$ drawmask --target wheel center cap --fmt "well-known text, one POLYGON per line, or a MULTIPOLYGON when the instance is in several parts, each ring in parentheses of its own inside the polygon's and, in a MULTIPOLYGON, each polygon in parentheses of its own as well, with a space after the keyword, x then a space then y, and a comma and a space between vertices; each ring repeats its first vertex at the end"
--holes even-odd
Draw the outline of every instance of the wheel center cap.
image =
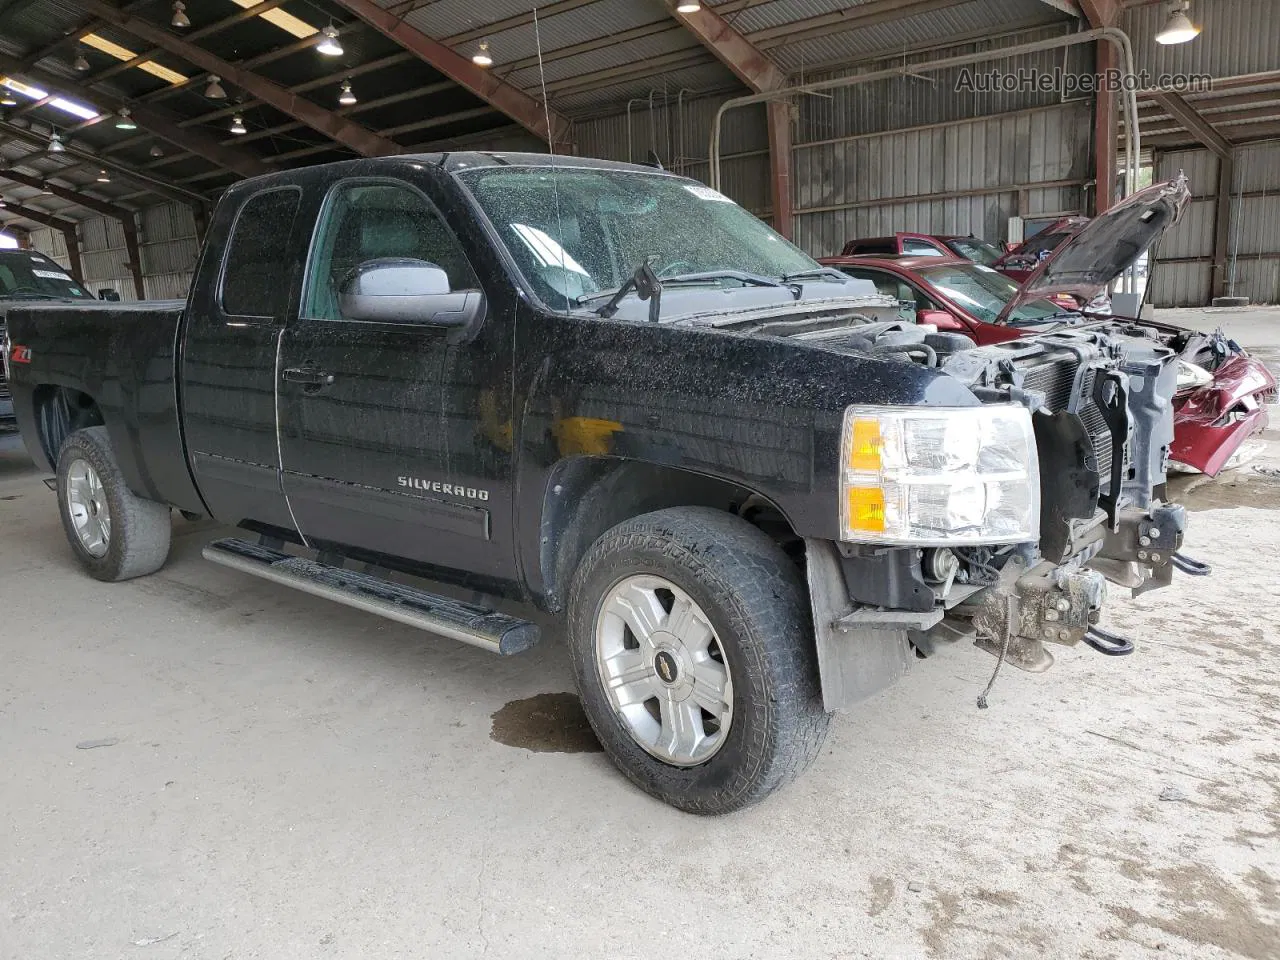
POLYGON ((668 651, 658 651, 654 658, 654 669, 657 676, 667 685, 674 685, 679 678, 679 668, 677 659, 668 651))

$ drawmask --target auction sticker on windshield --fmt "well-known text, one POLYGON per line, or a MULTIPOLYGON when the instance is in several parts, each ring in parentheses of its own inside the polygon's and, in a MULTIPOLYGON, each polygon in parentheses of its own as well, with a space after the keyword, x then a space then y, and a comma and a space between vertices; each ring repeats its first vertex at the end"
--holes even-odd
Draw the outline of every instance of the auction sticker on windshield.
POLYGON ((709 187, 698 184, 684 184, 684 189, 701 199, 729 203, 733 203, 734 201, 717 191, 709 187))

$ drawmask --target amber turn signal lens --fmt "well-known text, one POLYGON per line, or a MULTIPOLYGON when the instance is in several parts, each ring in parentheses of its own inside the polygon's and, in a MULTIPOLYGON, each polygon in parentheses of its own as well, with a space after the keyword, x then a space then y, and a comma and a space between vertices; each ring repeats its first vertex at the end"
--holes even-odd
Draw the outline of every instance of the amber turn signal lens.
POLYGON ((852 434, 850 439, 848 468, 857 471, 880 472, 882 465, 882 437, 879 421, 864 419, 855 419, 852 425, 852 434))
POLYGON ((882 490, 877 487, 860 487, 854 486, 847 489, 847 525, 852 531, 880 532, 885 529, 885 498, 882 490))

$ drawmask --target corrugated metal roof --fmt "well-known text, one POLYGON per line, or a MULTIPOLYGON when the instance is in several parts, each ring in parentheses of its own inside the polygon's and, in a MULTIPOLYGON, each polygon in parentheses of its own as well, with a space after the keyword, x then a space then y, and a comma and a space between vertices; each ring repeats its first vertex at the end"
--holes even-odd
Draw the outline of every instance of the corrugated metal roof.
POLYGON ((1168 15, 1167 5, 1155 4, 1126 9, 1120 23, 1132 39, 1137 69, 1160 73, 1207 73, 1220 77, 1275 70, 1280 64, 1280 6, 1274 0, 1214 0, 1192 4, 1191 14, 1193 21, 1202 27, 1202 33, 1190 42, 1172 45, 1154 43, 1154 36, 1163 27, 1168 15))

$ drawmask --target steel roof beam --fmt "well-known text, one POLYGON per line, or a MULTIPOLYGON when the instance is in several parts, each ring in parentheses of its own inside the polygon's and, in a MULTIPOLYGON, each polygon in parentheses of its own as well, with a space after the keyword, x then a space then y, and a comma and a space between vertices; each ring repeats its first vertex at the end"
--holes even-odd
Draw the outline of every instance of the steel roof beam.
POLYGON ((46 178, 11 169, 0 169, 0 179, 4 179, 37 189, 46 189, 53 195, 104 216, 123 221, 132 219, 133 212, 104 200, 81 193, 73 189, 49 182, 46 178))
POLYGON ((1084 18, 1084 13, 1078 1, 1079 0, 1040 0, 1046 5, 1077 18, 1084 18))
POLYGON ((778 90, 786 86, 787 76, 778 66, 712 8, 702 7, 694 13, 681 13, 676 10, 677 0, 667 0, 668 9, 676 19, 747 86, 756 93, 778 90))
POLYGON ((1230 157, 1233 148, 1227 139, 1178 93, 1156 93, 1152 98, 1157 102, 1176 120, 1194 136, 1196 140, 1211 150, 1220 157, 1230 157))
POLYGON ((1121 0, 1079 0, 1080 7, 1089 23, 1093 27, 1113 26, 1118 22, 1121 11, 1121 0))
POLYGON ((334 0, 342 7, 502 113, 508 116, 536 135, 554 145, 567 142, 571 123, 549 107, 443 44, 406 23, 399 17, 369 0, 334 0))
MULTIPOLYGON (((207 198, 201 194, 187 189, 169 180, 143 172, 126 164, 91 153, 69 144, 63 152, 57 155, 71 161, 89 164, 96 168, 112 170, 149 188, 151 192, 181 203, 205 203, 207 198)), ((46 149, 49 141, 48 135, 41 134, 31 129, 0 120, 0 130, 14 138, 35 146, 40 149, 46 149)))
POLYGON ((135 122, 155 135, 180 148, 201 155, 211 162, 244 176, 258 175, 268 170, 255 155, 221 145, 215 138, 202 131, 181 128, 171 114, 154 107, 133 102, 106 95, 82 85, 35 68, 20 69, 22 64, 14 58, 0 54, 0 70, 19 72, 44 87, 56 88, 86 102, 101 113, 115 113, 127 106, 135 122))
POLYGON ((126 13, 101 0, 79 0, 84 7, 115 26, 168 51, 200 69, 219 76, 225 81, 243 89, 261 101, 302 122, 335 141, 348 147, 361 156, 375 156, 401 153, 399 145, 329 110, 291 93, 282 86, 260 75, 227 62, 214 54, 174 35, 150 21, 126 13))

